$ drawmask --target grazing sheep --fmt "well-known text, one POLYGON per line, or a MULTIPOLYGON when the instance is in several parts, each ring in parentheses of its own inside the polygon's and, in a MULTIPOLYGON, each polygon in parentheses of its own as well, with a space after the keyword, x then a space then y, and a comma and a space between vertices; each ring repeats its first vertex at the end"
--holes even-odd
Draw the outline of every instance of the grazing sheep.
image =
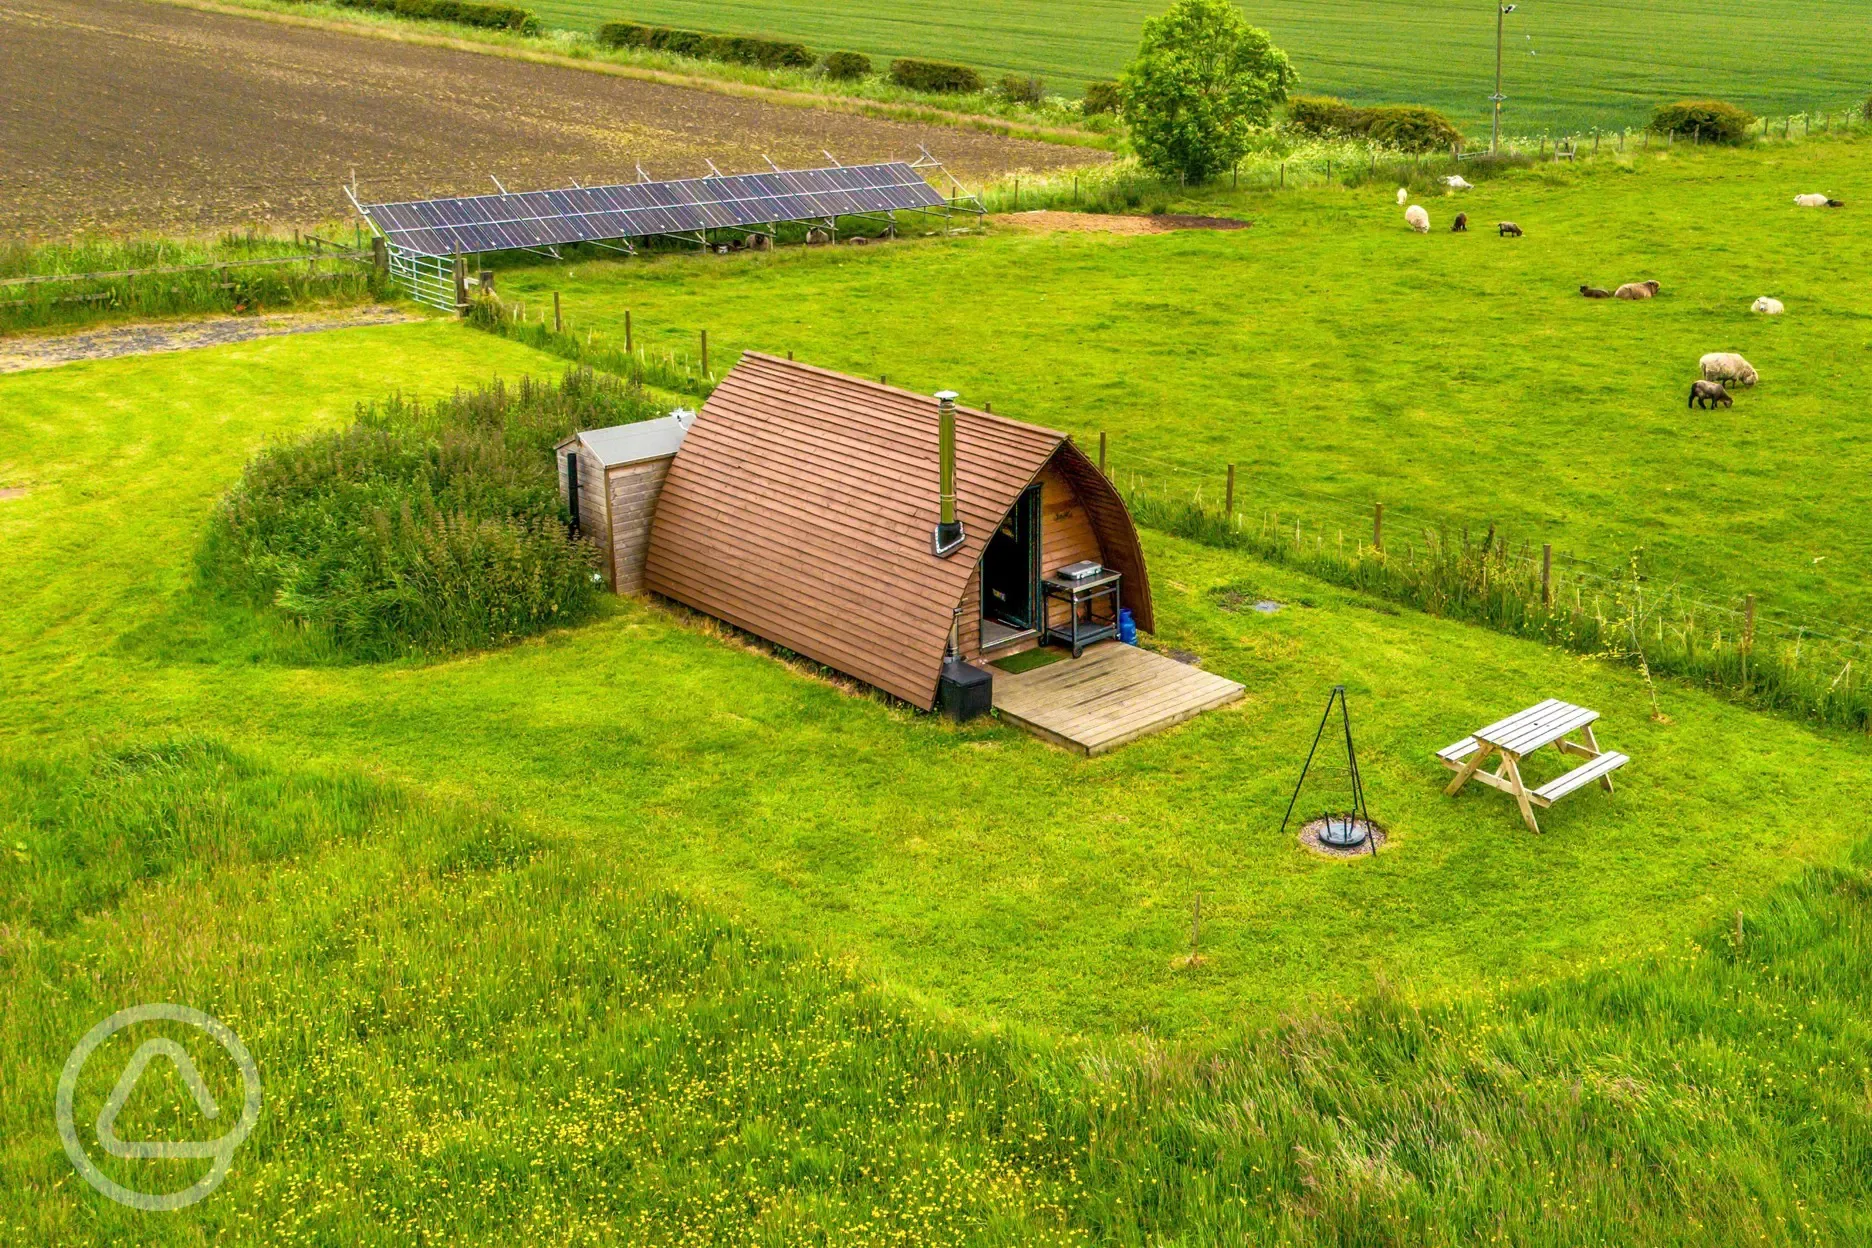
POLYGON ((1473 184, 1469 182, 1459 174, 1453 174, 1442 179, 1450 189, 1460 190, 1473 189, 1473 184))
POLYGON ((1693 382, 1686 407, 1702 407, 1706 409, 1717 407, 1729 408, 1733 406, 1733 400, 1723 385, 1716 382, 1699 379, 1693 382))
POLYGON ((1523 237, 1523 230, 1515 223, 1507 221, 1498 222, 1499 237, 1523 237))
POLYGON ((1782 301, 1771 297, 1763 296, 1757 298, 1751 306, 1752 311, 1767 315, 1782 315, 1785 311, 1785 307, 1782 301))
POLYGON ((1467 232, 1468 228, 1468 221, 1467 214, 1459 211, 1456 215, 1452 224, 1452 232, 1467 232))
POLYGON ((1409 192, 1407 187, 1400 186, 1397 191, 1396 196, 1396 201, 1399 206, 1403 206, 1408 202, 1409 192))
POLYGON ((1758 373, 1739 353, 1706 353, 1699 361, 1699 368, 1705 380, 1721 383, 1726 389, 1733 384, 1751 388, 1758 382, 1758 373))
POLYGON ((1797 205, 1805 207, 1819 207, 1828 206, 1830 202, 1829 197, 1823 194, 1813 193, 1796 195, 1794 201, 1797 205))
POLYGON ((1627 283, 1618 287, 1614 293, 1615 298, 1635 301, 1651 299, 1657 295, 1662 287, 1655 279, 1642 282, 1627 283))
POLYGON ((1430 227, 1430 220, 1427 211, 1419 205, 1413 205, 1405 212, 1405 217, 1411 228, 1420 234, 1428 234, 1430 227))
POLYGON ((1582 284, 1579 289, 1582 296, 1589 299, 1606 299, 1614 297, 1612 292, 1605 289, 1582 284))

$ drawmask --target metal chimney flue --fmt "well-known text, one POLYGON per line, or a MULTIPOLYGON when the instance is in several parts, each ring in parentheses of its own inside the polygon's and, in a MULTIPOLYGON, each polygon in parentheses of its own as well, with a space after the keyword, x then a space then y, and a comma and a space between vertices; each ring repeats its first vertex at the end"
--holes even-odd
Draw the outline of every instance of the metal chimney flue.
POLYGON ((939 520, 932 533, 932 553, 939 558, 947 557, 960 548, 965 540, 964 528, 957 515, 956 491, 955 403, 958 396, 955 392, 945 390, 934 395, 939 404, 939 520))

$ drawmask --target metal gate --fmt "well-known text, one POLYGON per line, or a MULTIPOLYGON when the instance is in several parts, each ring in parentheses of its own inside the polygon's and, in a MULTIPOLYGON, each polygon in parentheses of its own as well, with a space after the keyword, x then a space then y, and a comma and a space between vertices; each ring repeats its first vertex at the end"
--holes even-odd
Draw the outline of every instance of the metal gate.
POLYGON ((389 272, 392 280, 413 300, 446 311, 457 311, 454 262, 453 258, 406 250, 391 244, 388 249, 389 272))

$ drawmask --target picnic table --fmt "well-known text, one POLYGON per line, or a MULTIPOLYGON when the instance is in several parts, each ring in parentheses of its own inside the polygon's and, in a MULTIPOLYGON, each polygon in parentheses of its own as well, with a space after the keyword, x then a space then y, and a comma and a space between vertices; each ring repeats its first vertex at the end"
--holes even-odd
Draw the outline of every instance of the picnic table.
POLYGON ((1515 796, 1527 828, 1536 833, 1540 832, 1533 807, 1550 808, 1556 801, 1596 781, 1608 792, 1614 791, 1611 773, 1630 761, 1625 754, 1600 749, 1591 725, 1599 718, 1598 712, 1555 699, 1547 699, 1512 716, 1492 724, 1437 752, 1437 759, 1458 774, 1445 793, 1454 796, 1471 779, 1515 796), (1563 754, 1582 756, 1589 761, 1530 791, 1521 778, 1519 761, 1527 755, 1550 744, 1563 754), (1480 770, 1485 762, 1498 754, 1500 763, 1493 772, 1480 770), (1569 739, 1576 732, 1583 740, 1569 739))

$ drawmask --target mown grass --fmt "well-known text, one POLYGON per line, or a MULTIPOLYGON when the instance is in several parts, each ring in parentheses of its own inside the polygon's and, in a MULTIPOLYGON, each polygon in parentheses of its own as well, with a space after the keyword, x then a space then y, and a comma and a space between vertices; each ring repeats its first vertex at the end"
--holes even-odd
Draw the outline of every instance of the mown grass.
MULTIPOLYGON (((1430 992, 1560 973, 1639 950, 1675 949, 1714 912, 1814 863, 1832 862, 1862 832, 1854 809, 1866 748, 1667 686, 1660 724, 1636 675, 1386 605, 1241 556, 1151 536, 1162 645, 1189 650, 1250 689, 1243 706, 1087 763, 993 723, 958 729, 802 676, 734 640, 654 607, 615 603, 588 627, 445 663, 354 667, 308 664, 250 609, 202 591, 192 555, 251 446, 346 420, 352 395, 424 377, 415 353, 431 352, 430 394, 462 366, 558 373, 560 364, 458 326, 418 324, 0 377, 0 464, 36 483, 0 513, 0 543, 23 554, 0 567, 8 656, 0 735, 46 743, 238 725, 239 740, 317 765, 368 764, 417 787, 494 801, 592 836, 651 883, 683 886, 768 930, 792 932, 861 958, 868 973, 938 1003, 1065 1030, 1220 1036, 1291 1009, 1357 997, 1381 974, 1430 992), (1549 695, 1600 708, 1604 740, 1639 760, 1616 796, 1587 793, 1549 814, 1542 839, 1522 834, 1509 802, 1490 791, 1447 800, 1430 753, 1478 725, 1549 695), (1280 817, 1329 685, 1351 688, 1372 805, 1395 838, 1381 857, 1351 866, 1313 861, 1279 833, 1280 817), (1192 976, 1176 971, 1195 892, 1204 893, 1206 966, 1192 976), (1245 592, 1290 604, 1274 617, 1233 609, 1245 592), (48 436, 86 411, 91 435, 77 443, 48 436)), ((1335 802, 1329 770, 1303 806, 1335 802)))
MULTIPOLYGON (((868 983, 862 969, 751 930, 681 896, 645 888, 630 863, 594 842, 544 833, 485 808, 433 801, 355 771, 297 771, 200 737, 91 751, 0 755, 0 828, 10 843, 0 944, 0 1223, 15 1243, 263 1243, 1018 1244, 1846 1244, 1867 1234, 1872 1121, 1866 1102, 1872 899, 1868 863, 1806 874, 1669 957, 1643 957, 1552 984, 1427 1002, 1390 988, 1336 1014, 1298 1017, 1220 1047, 1057 1039, 939 1019, 868 983), (98 1017, 140 1000, 190 1001, 231 1025, 255 1057, 266 1090, 262 1116, 221 1191, 184 1213, 152 1216, 109 1204, 73 1180, 50 1123, 52 1087, 69 1045, 98 1017), (82 924, 42 903, 52 894, 86 897, 82 924)), ((176 1082, 145 1081, 119 1126, 131 1138, 196 1138, 202 1124, 176 1082)), ((76 1099, 82 1140, 130 1047, 165 1028, 147 1024, 119 1035, 88 1064, 76 1099)), ((112 1176, 144 1190, 174 1190, 201 1164, 104 1161, 112 1176)), ((219 1101, 238 1095, 231 1065, 183 1031, 219 1101)))
MULTIPOLYGON (((1527 4, 1508 19, 1507 118, 1517 133, 1643 123, 1655 102, 1687 96, 1731 98, 1760 112, 1803 112, 1824 102, 1836 110, 1864 97, 1863 65, 1872 45, 1863 23, 1846 8, 1808 1, 1789 8, 1754 0, 1723 0, 1718 4, 1619 2, 1592 6, 1527 4)), ((943 4, 810 4, 789 0, 539 0, 531 6, 547 21, 591 29, 604 20, 652 21, 700 29, 797 37, 821 52, 847 47, 880 58, 915 55, 962 61, 992 72, 1039 73, 1057 88, 1074 89, 1088 80, 1114 77, 1135 51, 1141 23, 1167 6, 1152 0, 1048 0, 1011 7, 991 0, 950 0, 943 4)), ((1424 103, 1444 109, 1471 133, 1486 131, 1493 80, 1495 33, 1489 10, 1448 0, 1425 5, 1386 0, 1327 6, 1279 0, 1250 7, 1248 15, 1293 57, 1306 89, 1360 100, 1424 103)))
POLYGON ((1872 620, 1872 593, 1855 571, 1872 556, 1852 500, 1869 465, 1856 435, 1861 360, 1872 359, 1872 305, 1847 275, 1867 260, 1872 234, 1852 204, 1866 199, 1865 142, 1857 137, 1726 152, 1676 150, 1506 172, 1459 196, 1428 198, 1434 232, 1411 234, 1387 185, 1310 184, 1284 193, 1214 190, 1164 206, 1250 217, 1252 230, 1126 238, 1026 233, 998 224, 992 236, 858 248, 530 268, 501 273, 502 290, 533 303, 558 288, 576 332, 616 342, 626 308, 648 350, 689 350, 706 327, 717 374, 745 347, 781 352, 926 391, 953 386, 968 400, 1069 431, 1090 447, 1104 431, 1119 482, 1219 505, 1228 463, 1237 464, 1237 506, 1368 534, 1373 501, 1386 502, 1391 532, 1487 530, 1617 569, 1642 545, 1654 575, 1733 608, 1755 592, 1763 615, 1864 625, 1872 620), (1702 353, 1741 350, 1764 379, 1716 414, 1684 408, 1702 353), (1646 304, 1581 300, 1576 288, 1649 277, 1662 281, 1663 297, 1646 304), (1798 210, 1791 197, 1806 186, 1831 188, 1848 210, 1798 210), (1788 316, 1760 318, 1748 306, 1764 292, 1786 300, 1788 316), (1498 219, 1519 221, 1526 238, 1496 238, 1498 219), (1447 231, 1458 209, 1476 223, 1467 236, 1447 231))

